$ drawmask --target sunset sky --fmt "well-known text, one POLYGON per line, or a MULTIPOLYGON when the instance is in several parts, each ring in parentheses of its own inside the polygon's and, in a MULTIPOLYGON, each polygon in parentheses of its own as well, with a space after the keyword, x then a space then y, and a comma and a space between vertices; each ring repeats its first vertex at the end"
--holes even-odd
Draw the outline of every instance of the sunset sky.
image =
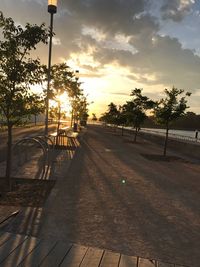
MULTIPOLYGON (((122 104, 129 100, 130 91, 135 88, 143 88, 144 94, 156 100, 162 97, 163 90, 173 86, 192 92, 189 102, 190 110, 200 114, 200 1, 189 0, 65 0, 58 0, 58 11, 54 18, 54 27, 55 37, 53 41, 53 48, 52 63, 59 63, 64 61, 74 69, 79 69, 83 88, 88 97, 89 102, 95 101, 89 107, 90 113, 95 112, 98 116, 106 110, 108 104, 112 101, 116 104, 122 104)), ((50 17, 47 11, 47 0, 1 0, 0 8, 6 17, 12 17, 16 23, 23 25, 27 22, 40 24, 44 21, 48 27, 50 17)), ((40 45, 35 54, 47 65, 48 55, 48 46, 40 45)))

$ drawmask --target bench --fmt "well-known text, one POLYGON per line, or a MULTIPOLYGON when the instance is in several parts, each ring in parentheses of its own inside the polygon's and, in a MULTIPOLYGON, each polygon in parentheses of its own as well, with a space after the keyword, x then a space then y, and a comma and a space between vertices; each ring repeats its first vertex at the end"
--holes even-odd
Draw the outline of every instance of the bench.
POLYGON ((69 138, 77 138, 78 136, 78 132, 68 131, 70 132, 67 132, 66 136, 69 138))
POLYGON ((53 140, 54 146, 60 144, 58 145, 64 146, 65 144, 65 137, 68 138, 73 139, 77 138, 78 134, 77 132, 73 132, 72 128, 67 126, 68 127, 64 127, 60 129, 59 129, 58 133, 57 131, 50 134, 50 136, 53 140))

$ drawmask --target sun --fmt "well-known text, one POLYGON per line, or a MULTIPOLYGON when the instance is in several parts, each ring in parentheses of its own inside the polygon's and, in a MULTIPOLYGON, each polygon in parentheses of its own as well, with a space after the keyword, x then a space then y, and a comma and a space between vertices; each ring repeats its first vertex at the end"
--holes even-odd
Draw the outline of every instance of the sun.
POLYGON ((50 100, 50 107, 58 107, 60 106, 62 112, 63 112, 67 115, 65 116, 70 116, 71 112, 71 104, 68 96, 66 92, 64 92, 64 93, 56 95, 55 99, 54 100, 50 100))

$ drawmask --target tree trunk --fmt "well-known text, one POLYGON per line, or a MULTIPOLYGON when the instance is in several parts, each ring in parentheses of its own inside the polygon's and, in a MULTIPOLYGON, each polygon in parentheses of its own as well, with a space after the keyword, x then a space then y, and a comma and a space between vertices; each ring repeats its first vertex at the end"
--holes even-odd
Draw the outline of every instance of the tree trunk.
POLYGON ((124 133, 124 126, 122 126, 121 131, 122 129, 121 134, 123 137, 124 133))
POLYGON ((61 114, 61 107, 59 102, 59 108, 58 117, 57 130, 56 144, 57 145, 58 145, 59 135, 60 124, 61 114))
POLYGON ((166 133, 165 141, 164 148, 164 154, 163 152, 164 156, 166 156, 167 146, 168 142, 168 138, 169 126, 167 122, 166 133))
POLYGON ((8 124, 7 130, 8 132, 8 136, 7 147, 7 151, 6 168, 6 172, 5 176, 8 187, 11 192, 12 188, 11 177, 12 159, 12 126, 9 122, 8 124))
POLYGON ((136 126, 134 138, 134 143, 136 143, 137 139, 138 129, 136 126))
POLYGON ((71 128, 73 125, 74 113, 73 109, 72 108, 71 121, 71 128))
POLYGON ((35 113, 34 117, 35 121, 35 127, 37 124, 37 115, 35 113))

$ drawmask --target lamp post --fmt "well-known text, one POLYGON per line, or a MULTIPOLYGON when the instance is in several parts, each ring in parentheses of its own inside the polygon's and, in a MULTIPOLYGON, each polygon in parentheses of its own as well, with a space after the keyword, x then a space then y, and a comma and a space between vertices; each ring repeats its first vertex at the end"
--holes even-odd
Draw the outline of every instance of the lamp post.
POLYGON ((53 28, 53 16, 57 11, 57 0, 48 0, 48 11, 50 14, 50 31, 49 48, 48 66, 47 81, 47 89, 46 104, 46 108, 45 125, 45 135, 48 135, 48 128, 49 110, 49 93, 50 89, 51 71, 51 64, 52 46, 53 28))
MULTIPOLYGON (((71 120, 70 127, 74 126, 73 123, 75 123, 74 119, 75 113, 74 115, 75 112, 74 107, 73 107, 75 99, 73 101, 72 109, 71 120)), ((76 83, 76 87, 78 82, 79 76, 79 70, 75 70, 74 74, 76 83)))

